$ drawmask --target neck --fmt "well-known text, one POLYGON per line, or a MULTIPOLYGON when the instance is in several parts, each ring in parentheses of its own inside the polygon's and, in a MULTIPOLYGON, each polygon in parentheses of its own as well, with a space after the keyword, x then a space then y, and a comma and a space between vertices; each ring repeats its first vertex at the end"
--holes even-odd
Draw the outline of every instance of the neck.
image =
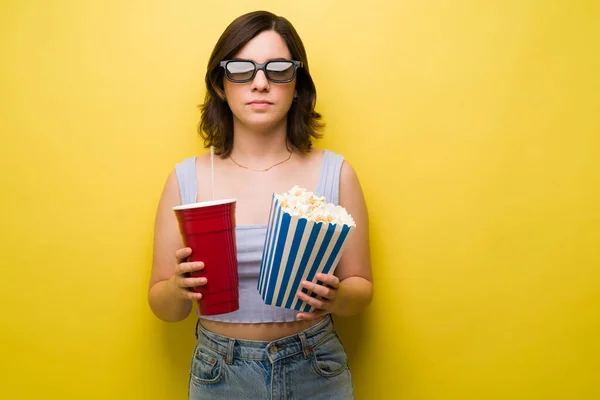
POLYGON ((231 156, 236 162, 255 168, 264 168, 287 157, 292 150, 291 146, 287 140, 287 125, 285 121, 277 126, 262 130, 250 128, 234 121, 234 142, 231 156))

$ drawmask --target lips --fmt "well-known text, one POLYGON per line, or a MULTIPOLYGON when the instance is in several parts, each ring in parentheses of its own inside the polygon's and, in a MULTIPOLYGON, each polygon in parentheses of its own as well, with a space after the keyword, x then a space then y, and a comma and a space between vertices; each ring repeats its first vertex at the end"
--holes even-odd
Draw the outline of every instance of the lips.
POLYGON ((271 105, 272 103, 268 101, 264 100, 254 100, 250 102, 247 104, 264 105, 271 105))

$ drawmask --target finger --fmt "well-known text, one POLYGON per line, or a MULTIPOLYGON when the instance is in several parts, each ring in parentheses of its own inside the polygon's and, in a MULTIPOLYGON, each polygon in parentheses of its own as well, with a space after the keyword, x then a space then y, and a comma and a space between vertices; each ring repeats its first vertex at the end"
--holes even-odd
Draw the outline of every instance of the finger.
POLYGON ((301 285, 308 290, 313 292, 320 296, 331 300, 335 299, 336 295, 336 290, 330 288, 319 284, 307 281, 303 281, 301 285))
POLYGON ((317 309, 326 309, 328 303, 327 302, 323 300, 318 298, 314 298, 306 294, 301 291, 297 292, 297 297, 301 300, 317 309))
POLYGON ((179 275, 183 275, 187 273, 198 271, 203 269, 205 265, 204 264, 203 262, 197 262, 183 263, 179 264, 178 273, 179 275))
POLYGON ((181 278, 178 282, 179 287, 182 288, 191 288, 198 287, 206 285, 207 281, 207 279, 203 277, 199 277, 201 278, 181 278))
POLYGON ((175 252, 175 256, 178 263, 180 263, 191 254, 192 250, 190 249, 192 248, 187 247, 180 249, 179 249, 175 252))
POLYGON ((192 290, 184 289, 182 287, 181 292, 183 297, 190 300, 199 300, 202 298, 202 294, 198 292, 190 291, 192 290))
POLYGON ((340 282, 339 278, 336 276, 332 274, 325 274, 319 273, 315 275, 317 279, 330 286, 335 289, 339 288, 340 282))
POLYGON ((298 313, 296 316, 297 319, 304 320, 313 320, 322 317, 322 316, 327 314, 328 312, 324 310, 318 310, 313 312, 307 313, 298 313))

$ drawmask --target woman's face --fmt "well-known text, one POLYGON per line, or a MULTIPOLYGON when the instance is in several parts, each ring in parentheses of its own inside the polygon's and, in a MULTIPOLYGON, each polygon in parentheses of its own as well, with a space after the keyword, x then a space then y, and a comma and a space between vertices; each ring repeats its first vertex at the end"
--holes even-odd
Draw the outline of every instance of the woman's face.
MULTIPOLYGON (((258 70, 253 80, 245 83, 234 83, 224 77, 224 89, 227 102, 237 123, 256 129, 263 129, 275 126, 285 121, 294 97, 296 80, 286 83, 275 83, 267 80, 263 70, 258 70)), ((232 59, 241 59, 250 60, 260 63, 280 59, 291 60, 291 54, 285 42, 276 31, 264 31, 247 43, 232 59)))

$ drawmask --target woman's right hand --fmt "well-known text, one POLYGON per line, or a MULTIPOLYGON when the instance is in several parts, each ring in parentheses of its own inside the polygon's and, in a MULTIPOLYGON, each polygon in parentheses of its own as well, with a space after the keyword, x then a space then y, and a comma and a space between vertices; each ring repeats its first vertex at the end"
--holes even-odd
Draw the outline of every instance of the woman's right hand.
POLYGON ((192 252, 191 248, 187 247, 176 251, 175 255, 177 262, 174 275, 170 279, 171 283, 173 284, 178 295, 182 298, 192 300, 199 300, 203 294, 192 291, 192 288, 206 285, 207 279, 202 277, 200 278, 194 278, 190 276, 190 273, 204 269, 204 263, 199 261, 195 262, 187 262, 186 258, 190 256, 192 252))

